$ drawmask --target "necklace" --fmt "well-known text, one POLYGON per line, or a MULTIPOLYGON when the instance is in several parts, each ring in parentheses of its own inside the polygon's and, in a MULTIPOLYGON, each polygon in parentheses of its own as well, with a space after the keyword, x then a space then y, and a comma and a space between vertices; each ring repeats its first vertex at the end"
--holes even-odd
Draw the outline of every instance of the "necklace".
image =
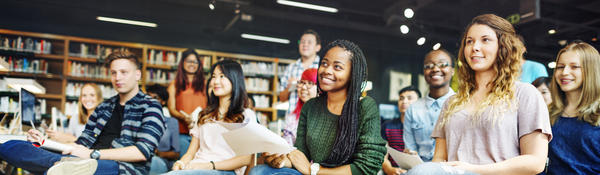
POLYGON ((566 117, 576 117, 578 112, 572 113, 570 113, 565 110, 564 112, 563 110, 563 115, 566 117))

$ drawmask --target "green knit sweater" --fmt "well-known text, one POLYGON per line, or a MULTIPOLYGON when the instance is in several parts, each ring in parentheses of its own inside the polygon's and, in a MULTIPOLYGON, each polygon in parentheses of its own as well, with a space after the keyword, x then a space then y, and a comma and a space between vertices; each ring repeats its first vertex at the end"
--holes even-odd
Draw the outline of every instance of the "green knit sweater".
MULTIPOLYGON (((332 114, 326 107, 326 97, 317 97, 306 102, 301 110, 297 132, 297 137, 295 147, 306 155, 308 159, 316 163, 322 162, 326 160, 331 152, 337 133, 339 115, 332 114)), ((378 108, 373 98, 366 97, 361 100, 361 106, 359 122, 359 139, 350 164, 351 170, 353 175, 365 174, 370 175, 376 174, 381 168, 384 156, 386 152, 385 143, 380 134, 380 120, 378 108)))

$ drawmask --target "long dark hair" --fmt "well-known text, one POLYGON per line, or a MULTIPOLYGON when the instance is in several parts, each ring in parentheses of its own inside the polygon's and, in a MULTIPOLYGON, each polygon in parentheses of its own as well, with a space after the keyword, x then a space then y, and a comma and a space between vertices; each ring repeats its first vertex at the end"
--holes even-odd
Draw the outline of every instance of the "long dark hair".
POLYGON ((198 68, 194 74, 194 77, 192 83, 191 81, 191 85, 194 90, 194 92, 203 91, 205 88, 203 69, 202 65, 203 65, 202 61, 197 53, 192 49, 188 49, 183 52, 182 57, 178 65, 175 82, 176 90, 176 94, 178 94, 182 91, 186 89, 188 84, 189 84, 186 74, 187 74, 184 69, 184 63, 187 57, 191 55, 195 56, 198 62, 198 68))
MULTIPOLYGON (((348 96, 344 104, 341 115, 338 121, 338 126, 339 130, 336 135, 336 139, 329 157, 322 163, 323 166, 330 167, 335 167, 349 163, 357 145, 358 141, 358 132, 360 111, 360 102, 361 92, 364 87, 364 83, 367 77, 367 66, 366 59, 361 49, 357 45, 350 41, 344 40, 336 40, 328 44, 327 49, 328 50, 335 47, 339 47, 351 53, 351 74, 348 84, 347 93, 348 96)), ((316 82, 320 93, 320 97, 325 100, 327 93, 321 90, 319 81, 316 82)))
MULTIPOLYGON (((247 105, 247 95, 245 86, 245 82, 241 65, 237 62, 230 60, 224 60, 218 62, 212 66, 211 71, 211 77, 217 67, 218 67, 229 80, 231 82, 232 88, 229 107, 225 116, 224 121, 232 123, 239 123, 243 121, 244 117, 242 114, 244 110, 247 105)), ((218 115, 219 102, 219 98, 212 92, 211 88, 206 88, 206 93, 208 96, 208 103, 207 108, 200 113, 199 125, 203 124, 210 119, 217 119, 218 115)), ((212 78, 209 78, 209 83, 210 81, 212 78)))

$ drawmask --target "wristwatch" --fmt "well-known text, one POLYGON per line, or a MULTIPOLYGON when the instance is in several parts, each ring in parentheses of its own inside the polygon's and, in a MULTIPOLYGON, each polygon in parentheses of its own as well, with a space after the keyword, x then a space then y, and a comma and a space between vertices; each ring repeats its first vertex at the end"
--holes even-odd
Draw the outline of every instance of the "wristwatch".
POLYGON ((320 168, 320 164, 316 163, 313 163, 310 167, 310 175, 317 175, 317 171, 318 172, 320 168))
POLYGON ((94 159, 99 160, 100 157, 100 153, 98 149, 94 149, 90 154, 90 158, 94 159))

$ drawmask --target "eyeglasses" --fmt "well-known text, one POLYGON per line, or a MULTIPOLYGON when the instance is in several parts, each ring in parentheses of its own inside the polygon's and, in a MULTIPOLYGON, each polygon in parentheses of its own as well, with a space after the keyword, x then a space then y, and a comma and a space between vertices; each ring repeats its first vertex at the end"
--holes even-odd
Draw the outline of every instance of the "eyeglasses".
POLYGON ((435 67, 441 68, 439 69, 445 68, 449 66, 449 63, 447 62, 441 62, 443 63, 439 63, 433 64, 434 63, 426 64, 425 64, 423 68, 426 70, 433 69, 435 67))
POLYGON ((185 63, 195 64, 199 64, 199 62, 191 60, 185 60, 185 63))
POLYGON ((298 88, 300 88, 306 86, 306 88, 310 88, 315 85, 315 83, 311 81, 305 80, 301 80, 297 82, 298 88))

